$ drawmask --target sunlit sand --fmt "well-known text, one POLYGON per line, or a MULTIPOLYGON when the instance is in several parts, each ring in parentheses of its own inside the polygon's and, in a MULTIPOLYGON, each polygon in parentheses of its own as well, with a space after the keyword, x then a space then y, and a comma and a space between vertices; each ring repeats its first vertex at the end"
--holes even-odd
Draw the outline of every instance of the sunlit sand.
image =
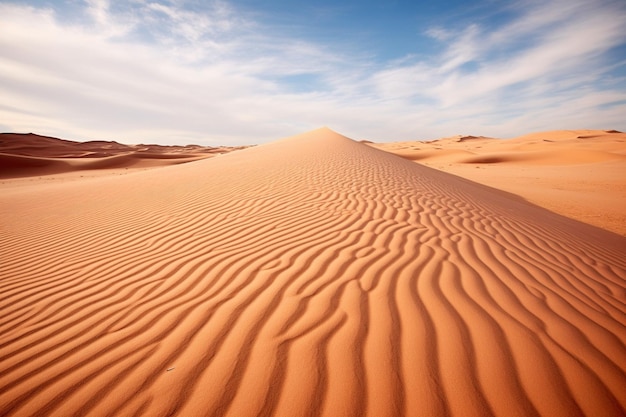
POLYGON ((556 132, 506 141, 458 137, 431 143, 362 144, 325 128, 219 156, 186 155, 183 159, 122 155, 72 162, 58 156, 3 156, 19 174, 5 170, 0 186, 0 414, 8 416, 371 416, 621 416, 626 411, 626 241, 623 226, 625 177, 626 139, 619 133, 556 132), (573 174, 563 187, 592 204, 566 206, 570 193, 552 195, 545 190, 557 184, 566 169, 573 174), (99 162, 109 169, 131 169, 81 177, 99 162), (605 212, 613 221, 591 221, 605 212))

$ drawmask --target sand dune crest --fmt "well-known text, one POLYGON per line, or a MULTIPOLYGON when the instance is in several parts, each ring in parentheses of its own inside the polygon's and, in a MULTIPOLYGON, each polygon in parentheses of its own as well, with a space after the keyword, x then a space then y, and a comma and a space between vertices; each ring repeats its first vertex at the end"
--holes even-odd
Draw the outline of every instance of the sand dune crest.
POLYGON ((626 189, 624 181, 626 170, 626 133, 610 130, 564 130, 534 133, 507 140, 468 136, 458 136, 427 142, 420 141, 371 144, 371 146, 393 153, 407 159, 493 187, 516 194, 538 205, 561 214, 608 230, 626 236, 626 189))
POLYGON ((246 147, 222 147, 214 148, 195 145, 179 146, 147 145, 126 145, 111 141, 99 141, 77 142, 32 134, 0 133, 0 178, 30 177, 88 170, 99 170, 121 168, 141 168, 179 164, 202 159, 240 149, 246 147))
POLYGON ((509 195, 360 144, 326 129, 319 130, 215 158, 125 176, 11 189, 0 195, 3 236, 0 242, 0 409, 2 415, 367 416, 529 416, 624 415, 626 408, 626 238, 553 214, 509 195))

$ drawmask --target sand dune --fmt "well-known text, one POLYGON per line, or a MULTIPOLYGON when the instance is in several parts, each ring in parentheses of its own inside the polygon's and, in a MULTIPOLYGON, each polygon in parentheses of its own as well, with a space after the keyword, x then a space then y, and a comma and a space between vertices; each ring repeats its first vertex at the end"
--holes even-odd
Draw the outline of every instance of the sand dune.
POLYGON ((319 130, 215 158, 122 176, 9 188, 0 194, 2 237, 0 244, 0 415, 180 416, 621 416, 626 409, 626 238, 562 217, 507 194, 354 142, 327 129, 319 130))
POLYGON ((531 202, 558 213, 605 229, 626 236, 626 144, 626 134, 616 131, 586 130, 567 130, 535 133, 505 140, 481 137, 458 136, 427 142, 405 142, 369 144, 374 147, 390 152, 416 162, 521 196, 531 202))
POLYGON ((246 147, 224 147, 214 148, 195 145, 181 146, 143 145, 126 145, 111 141, 99 141, 77 142, 32 134, 1 133, 0 138, 0 178, 11 178, 49 175, 86 170, 97 170, 121 168, 140 168, 173 165, 202 159, 240 149, 246 147))

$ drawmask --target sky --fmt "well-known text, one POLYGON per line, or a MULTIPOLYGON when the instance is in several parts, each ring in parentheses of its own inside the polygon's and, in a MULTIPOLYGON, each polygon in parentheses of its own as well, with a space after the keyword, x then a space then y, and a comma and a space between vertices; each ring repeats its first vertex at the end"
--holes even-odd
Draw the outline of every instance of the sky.
POLYGON ((481 0, 477 1, 369 0, 206 0, 62 0, 0 1, 0 132, 29 132, 75 140, 114 140, 125 143, 226 145, 259 144, 325 126, 356 140, 389 141, 424 140, 463 134, 509 138, 536 131, 585 128, 626 130, 626 0, 481 0))

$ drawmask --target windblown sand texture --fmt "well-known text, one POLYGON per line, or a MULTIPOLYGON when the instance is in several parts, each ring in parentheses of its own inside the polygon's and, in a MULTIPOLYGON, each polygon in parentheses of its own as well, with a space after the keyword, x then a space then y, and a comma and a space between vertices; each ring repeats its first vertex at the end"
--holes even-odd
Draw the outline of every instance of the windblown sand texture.
POLYGON ((401 142, 373 144, 369 145, 398 155, 410 160, 521 196, 531 202, 558 213, 626 236, 626 133, 611 130, 561 130, 530 134, 506 140, 475 136, 458 136, 426 142, 401 142))
POLYGON ((7 416, 349 416, 622 416, 626 409, 626 238, 556 215, 508 194, 441 172, 350 140, 325 128, 302 135, 209 159, 121 176, 9 188, 0 194, 2 237, 0 244, 0 414, 7 416))

